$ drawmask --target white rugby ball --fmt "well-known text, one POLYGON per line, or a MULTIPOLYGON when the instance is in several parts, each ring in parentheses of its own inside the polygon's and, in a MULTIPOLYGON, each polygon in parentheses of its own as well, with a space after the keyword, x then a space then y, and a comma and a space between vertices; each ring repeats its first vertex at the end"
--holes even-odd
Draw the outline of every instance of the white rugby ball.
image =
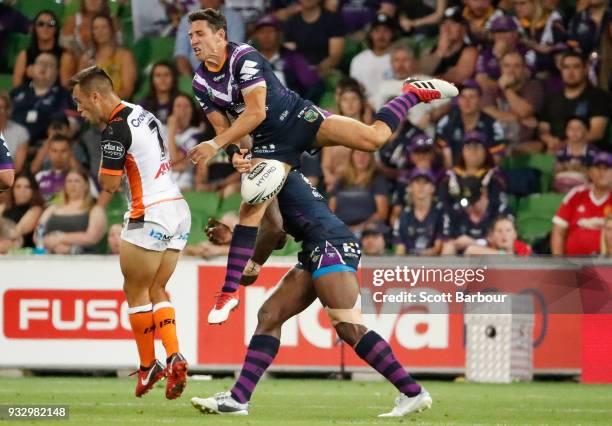
POLYGON ((275 196, 282 188, 286 178, 285 173, 284 163, 276 160, 267 159, 258 162, 248 174, 243 174, 241 186, 241 195, 243 200, 250 205, 259 204, 275 196))

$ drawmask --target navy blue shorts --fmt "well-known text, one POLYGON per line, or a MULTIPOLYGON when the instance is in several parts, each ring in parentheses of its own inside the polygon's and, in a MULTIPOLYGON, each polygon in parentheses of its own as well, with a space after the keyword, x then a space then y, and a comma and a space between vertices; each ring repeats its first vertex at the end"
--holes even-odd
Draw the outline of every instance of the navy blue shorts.
POLYGON ((318 107, 311 102, 305 100, 301 103, 300 108, 293 109, 296 111, 288 115, 286 125, 277 133, 260 141, 255 141, 252 150, 253 158, 274 159, 288 164, 294 167, 300 167, 301 153, 312 151, 316 140, 316 135, 323 121, 330 113, 318 107))
POLYGON ((332 272, 357 272, 359 265, 361 254, 360 246, 357 240, 347 239, 343 242, 337 242, 331 243, 327 241, 317 246, 311 250, 303 250, 298 253, 298 263, 296 267, 310 272, 313 280, 332 272))
POLYGON ((14 168, 11 156, 7 145, 4 139, 2 134, 0 132, 0 170, 10 169, 14 168))

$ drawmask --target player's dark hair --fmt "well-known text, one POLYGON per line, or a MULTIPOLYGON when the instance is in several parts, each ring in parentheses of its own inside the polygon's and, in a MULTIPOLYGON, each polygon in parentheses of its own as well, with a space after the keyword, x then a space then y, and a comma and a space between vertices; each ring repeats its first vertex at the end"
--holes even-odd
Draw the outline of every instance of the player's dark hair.
POLYGON ((103 69, 97 66, 93 66, 84 69, 73 76, 70 80, 70 87, 73 88, 78 84, 83 92, 89 93, 94 89, 101 91, 113 91, 113 84, 111 79, 103 69))
POLYGON ((197 10, 192 12, 188 15, 188 19, 190 23, 201 20, 206 21, 211 28, 216 32, 223 29, 226 34, 227 39, 227 22, 225 16, 220 12, 212 8, 208 8, 203 10, 197 10))
POLYGON ((562 54, 561 64, 563 64, 566 59, 569 58, 575 58, 579 60, 583 66, 586 66, 586 61, 585 57, 581 54, 577 52, 572 50, 568 50, 562 54))

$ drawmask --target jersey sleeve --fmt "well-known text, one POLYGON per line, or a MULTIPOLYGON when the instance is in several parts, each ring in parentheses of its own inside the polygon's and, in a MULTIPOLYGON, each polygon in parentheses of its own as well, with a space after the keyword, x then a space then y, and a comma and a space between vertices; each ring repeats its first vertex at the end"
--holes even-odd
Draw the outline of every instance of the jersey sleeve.
POLYGON ((131 146, 132 140, 131 131, 126 121, 123 118, 119 117, 113 120, 102 133, 101 143, 102 155, 100 174, 118 176, 122 175, 128 152, 131 146))
POLYGON ((553 223, 563 228, 568 228, 573 214, 576 210, 575 201, 578 190, 582 189, 581 187, 577 187, 573 189, 566 195, 553 219, 552 218, 553 223))
POLYGON ((248 48, 243 52, 238 54, 240 55, 236 61, 234 71, 235 78, 241 91, 244 93, 245 90, 256 87, 266 87, 266 83, 264 75, 265 68, 265 59, 254 49, 248 48))
POLYGON ((14 167, 11 155, 7 144, 3 134, 0 133, 0 170, 14 169, 14 167))
POLYGON ((194 83, 192 85, 194 95, 203 112, 206 114, 216 111, 221 112, 213 103, 208 95, 199 84, 197 84, 194 79, 194 83))

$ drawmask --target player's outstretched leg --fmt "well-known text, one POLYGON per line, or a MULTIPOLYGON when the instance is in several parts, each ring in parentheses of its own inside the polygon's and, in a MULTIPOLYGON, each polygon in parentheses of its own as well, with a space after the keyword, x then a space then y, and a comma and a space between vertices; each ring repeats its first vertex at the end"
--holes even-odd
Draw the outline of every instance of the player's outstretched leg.
POLYGON ((195 397, 191 399, 192 405, 203 413, 208 414, 248 415, 250 399, 260 379, 274 359, 280 345, 281 326, 285 321, 301 312, 311 304, 316 297, 312 286, 310 274, 303 270, 294 268, 283 277, 279 286, 270 298, 263 304, 258 313, 258 325, 250 342, 240 376, 230 391, 218 393, 208 398, 201 398, 195 397))
POLYGON ((414 412, 419 412, 430 408, 432 404, 431 396, 411 377, 396 359, 390 346, 382 337, 372 330, 368 330, 361 322, 361 310, 355 306, 358 299, 359 289, 357 279, 354 272, 333 272, 325 273, 324 268, 317 271, 317 276, 314 282, 315 290, 319 299, 324 306, 340 338, 353 347, 357 355, 382 375, 399 390, 400 395, 395 401, 395 406, 390 412, 379 415, 383 417, 392 416, 402 416, 414 412))
POLYGON ((319 147, 340 145, 363 151, 375 151, 381 148, 390 138, 407 115, 409 110, 420 102, 428 102, 432 100, 452 98, 458 95, 458 89, 452 84, 440 79, 420 80, 411 78, 406 80, 403 87, 403 93, 383 105, 377 113, 373 125, 367 125, 359 121, 337 115, 331 115, 324 120, 319 129, 316 136, 316 146, 319 147))
POLYGON ((161 264, 158 270, 153 283, 149 290, 150 298, 153 304, 153 315, 156 328, 161 336, 162 342, 166 351, 166 372, 167 378, 165 395, 167 399, 175 399, 181 396, 187 384, 187 370, 188 364, 186 360, 179 351, 179 344, 176 329, 175 310, 169 299, 168 294, 165 289, 166 285, 174 271, 180 255, 180 251, 169 249, 164 252, 161 264))

